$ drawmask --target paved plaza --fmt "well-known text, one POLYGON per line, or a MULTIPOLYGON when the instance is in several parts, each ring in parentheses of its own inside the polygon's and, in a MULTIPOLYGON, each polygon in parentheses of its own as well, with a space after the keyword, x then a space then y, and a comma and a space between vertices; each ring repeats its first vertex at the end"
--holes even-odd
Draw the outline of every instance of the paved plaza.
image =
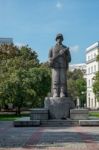
POLYGON ((99 127, 77 127, 79 126, 71 127, 17 127, 13 127, 13 123, 12 122, 0 121, 0 150, 27 150, 31 149, 36 150, 99 150, 99 127))

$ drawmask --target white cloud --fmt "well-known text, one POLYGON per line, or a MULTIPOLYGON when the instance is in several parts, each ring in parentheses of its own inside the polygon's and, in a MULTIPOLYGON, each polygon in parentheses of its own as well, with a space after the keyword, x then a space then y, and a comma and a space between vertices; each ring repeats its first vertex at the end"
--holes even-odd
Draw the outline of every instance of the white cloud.
POLYGON ((56 5, 57 8, 60 9, 63 7, 62 3, 58 1, 56 5))
POLYGON ((72 52, 78 52, 80 49, 79 45, 73 45, 75 46, 71 46, 70 49, 72 52))

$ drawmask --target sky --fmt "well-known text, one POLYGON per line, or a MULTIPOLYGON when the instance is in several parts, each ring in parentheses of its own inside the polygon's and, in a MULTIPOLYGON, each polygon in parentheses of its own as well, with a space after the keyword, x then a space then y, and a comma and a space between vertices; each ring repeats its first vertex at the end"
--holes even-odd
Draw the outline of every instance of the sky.
POLYGON ((64 37, 64 39, 63 44, 69 47, 70 47, 71 54, 72 58, 71 64, 84 63, 85 63, 85 51, 87 47, 96 42, 99 41, 99 0, 0 0, 0 37, 12 37, 15 44, 19 46, 22 45, 27 45, 37 52, 39 60, 42 62, 44 62, 48 60, 48 55, 50 47, 51 49, 55 44, 55 37, 57 33, 62 33, 64 37))

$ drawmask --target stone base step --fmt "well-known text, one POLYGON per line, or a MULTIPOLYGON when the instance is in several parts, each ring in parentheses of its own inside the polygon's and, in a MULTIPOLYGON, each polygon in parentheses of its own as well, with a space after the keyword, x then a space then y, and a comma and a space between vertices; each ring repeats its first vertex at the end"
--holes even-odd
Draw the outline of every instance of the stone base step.
POLYGON ((58 119, 60 120, 55 119, 49 120, 30 120, 30 117, 23 117, 19 119, 18 119, 13 122, 13 125, 16 127, 28 127, 35 126, 50 127, 58 127, 71 126, 75 126, 79 124, 79 121, 71 120, 62 120, 58 119))
POLYGON ((14 121, 13 123, 14 127, 29 127, 36 126, 40 126, 40 120, 30 120, 30 117, 23 117, 21 118, 20 118, 14 121))
POLYGON ((41 126, 48 127, 59 127, 72 126, 78 126, 79 125, 79 121, 75 120, 62 120, 58 119, 60 120, 54 119, 50 120, 42 120, 41 122, 41 126))
POLYGON ((99 119, 97 120, 93 119, 92 121, 91 119, 85 120, 69 120, 71 119, 63 120, 58 119, 46 120, 30 120, 30 117, 23 117, 19 119, 18 119, 13 122, 13 125, 16 127, 33 127, 31 126, 36 127, 36 126, 47 127, 58 127, 73 126, 99 126, 99 119))
POLYGON ((82 126, 99 126, 99 120, 79 120, 79 125, 82 126))

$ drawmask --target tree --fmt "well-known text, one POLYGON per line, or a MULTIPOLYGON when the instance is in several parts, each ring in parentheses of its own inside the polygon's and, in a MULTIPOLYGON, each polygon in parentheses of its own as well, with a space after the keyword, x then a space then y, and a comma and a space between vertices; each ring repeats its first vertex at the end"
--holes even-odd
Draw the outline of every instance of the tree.
POLYGON ((44 99, 47 95, 50 90, 51 84, 51 80, 50 71, 46 68, 38 67, 40 68, 33 68, 29 70, 29 75, 30 75, 29 79, 31 79, 31 85, 33 90, 34 88, 35 93, 34 98, 33 96, 32 106, 37 107, 42 107, 43 105, 44 99))
POLYGON ((42 107, 44 99, 45 95, 46 96, 50 89, 50 69, 49 69, 47 64, 39 64, 38 56, 37 53, 27 46, 23 46, 19 48, 13 45, 2 45, 0 48, 0 58, 1 56, 0 65, 0 99, 1 103, 0 104, 2 105, 10 103, 14 103, 12 104, 16 107, 16 111, 18 115, 19 113, 20 115, 21 107, 26 106, 27 106, 28 103, 30 103, 32 107, 38 107, 38 106, 42 107))
POLYGON ((95 76, 94 80, 95 80, 93 84, 93 91, 95 94, 98 101, 99 101, 99 71, 98 71, 95 76))
POLYGON ((20 109, 23 105, 24 107, 25 101, 26 103, 25 98, 26 94, 25 87, 26 89, 25 85, 26 87, 24 80, 26 77, 26 71, 24 70, 16 70, 15 72, 11 73, 11 74, 8 80, 4 80, 6 81, 2 83, 4 84, 0 84, 1 89, 0 91, 2 91, 2 93, 5 97, 4 98, 5 103, 13 103, 13 104, 16 108, 16 113, 19 114, 20 114, 20 109))
POLYGON ((76 98, 79 97, 81 106, 84 106, 84 104, 86 100, 86 82, 84 78, 83 77, 83 72, 79 69, 75 69, 75 70, 71 72, 69 71, 67 74, 67 78, 68 80, 67 81, 69 94, 73 99, 74 100, 78 99, 76 98))
POLYGON ((99 62, 99 53, 96 58, 96 61, 99 62))
POLYGON ((75 81, 75 79, 74 81, 71 77, 71 79, 68 79, 67 83, 68 87, 68 92, 69 96, 70 96, 74 99, 72 100, 76 100, 78 93, 76 89, 77 89, 77 87, 75 81))
POLYGON ((94 92, 98 102, 99 100, 99 53, 96 58, 96 60, 98 63, 98 70, 95 75, 94 79, 93 88, 93 92, 94 92))
POLYGON ((86 80, 83 78, 78 79, 76 80, 77 94, 80 100, 81 105, 83 108, 86 101, 86 80))

